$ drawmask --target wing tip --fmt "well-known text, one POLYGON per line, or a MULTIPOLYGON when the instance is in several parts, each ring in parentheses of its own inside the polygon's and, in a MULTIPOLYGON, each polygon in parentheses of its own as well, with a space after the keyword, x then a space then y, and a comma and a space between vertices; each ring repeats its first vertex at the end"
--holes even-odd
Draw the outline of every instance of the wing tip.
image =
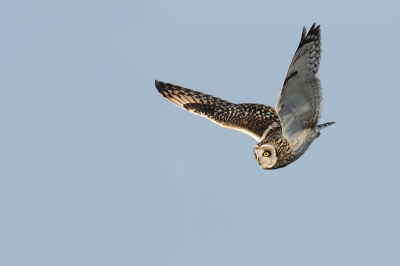
POLYGON ((318 25, 314 22, 307 34, 308 35, 315 33, 318 33, 319 35, 320 31, 320 26, 322 25, 318 24, 318 25))
POLYGON ((304 45, 309 42, 313 40, 314 39, 308 38, 308 36, 315 35, 318 37, 315 37, 320 39, 320 35, 321 31, 320 28, 320 24, 316 26, 316 23, 313 23, 313 24, 307 34, 307 30, 305 26, 303 28, 301 39, 299 45, 297 49, 299 49, 304 45))
POLYGON ((165 89, 165 83, 161 81, 158 81, 156 78, 155 82, 155 86, 160 93, 164 87, 165 89))

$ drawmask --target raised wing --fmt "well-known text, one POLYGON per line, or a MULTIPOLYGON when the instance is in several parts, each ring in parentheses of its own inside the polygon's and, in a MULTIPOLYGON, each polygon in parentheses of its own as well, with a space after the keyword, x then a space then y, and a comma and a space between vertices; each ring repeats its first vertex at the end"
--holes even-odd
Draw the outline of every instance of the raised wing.
POLYGON ((306 35, 306 29, 304 26, 300 43, 296 51, 291 63, 282 88, 276 104, 276 110, 281 121, 283 133, 290 143, 294 143, 304 129, 313 128, 316 126, 321 115, 322 107, 322 90, 319 79, 317 75, 321 56, 321 43, 320 26, 314 24, 306 35))
POLYGON ((176 105, 193 113, 204 117, 221 126, 240 131, 249 135, 258 141, 265 137, 265 133, 271 133, 272 128, 274 131, 281 130, 279 120, 274 108, 259 104, 235 104, 207 94, 156 80, 155 85, 159 93, 176 105))

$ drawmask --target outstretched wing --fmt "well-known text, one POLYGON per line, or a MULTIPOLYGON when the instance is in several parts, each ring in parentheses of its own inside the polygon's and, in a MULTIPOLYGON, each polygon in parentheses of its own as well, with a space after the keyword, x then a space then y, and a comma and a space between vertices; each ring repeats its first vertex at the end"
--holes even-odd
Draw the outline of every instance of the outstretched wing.
POLYGON ((314 128, 317 124, 321 114, 322 102, 322 90, 319 79, 317 75, 321 56, 321 43, 320 26, 314 24, 306 35, 306 28, 304 27, 299 45, 291 63, 282 88, 276 104, 276 110, 281 121, 282 125, 283 135, 292 143, 296 141, 302 131, 307 128, 314 128))
POLYGON ((249 135, 258 141, 262 139, 264 133, 270 133, 272 128, 275 131, 280 129, 279 119, 273 107, 271 107, 259 104, 235 104, 207 94, 156 80, 155 85, 159 93, 176 105, 193 113, 205 117, 219 125, 228 128, 240 131, 249 135))

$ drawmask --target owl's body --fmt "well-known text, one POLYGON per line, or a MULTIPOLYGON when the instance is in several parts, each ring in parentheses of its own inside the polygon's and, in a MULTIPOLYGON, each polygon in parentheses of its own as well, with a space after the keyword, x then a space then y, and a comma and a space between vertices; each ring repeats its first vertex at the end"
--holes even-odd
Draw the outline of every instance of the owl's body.
POLYGON ((311 144, 320 134, 321 129, 334 123, 317 124, 321 115, 322 107, 322 93, 319 79, 317 76, 321 52, 320 27, 314 24, 308 33, 303 29, 301 40, 290 66, 276 104, 275 108, 260 104, 235 104, 207 94, 156 80, 155 84, 158 91, 166 98, 176 105, 193 113, 205 117, 221 126, 237 130, 251 136, 259 142, 254 148, 254 154, 259 165, 264 169, 275 169, 283 167, 298 159, 308 148, 311 144))

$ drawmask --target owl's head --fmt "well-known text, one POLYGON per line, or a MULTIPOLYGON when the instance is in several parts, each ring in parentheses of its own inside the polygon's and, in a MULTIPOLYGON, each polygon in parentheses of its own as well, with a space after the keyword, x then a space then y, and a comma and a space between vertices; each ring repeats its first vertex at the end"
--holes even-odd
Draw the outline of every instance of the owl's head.
POLYGON ((274 169, 278 159, 278 155, 276 150, 275 147, 269 144, 264 144, 260 145, 256 145, 254 148, 254 153, 256 161, 262 169, 274 169))

